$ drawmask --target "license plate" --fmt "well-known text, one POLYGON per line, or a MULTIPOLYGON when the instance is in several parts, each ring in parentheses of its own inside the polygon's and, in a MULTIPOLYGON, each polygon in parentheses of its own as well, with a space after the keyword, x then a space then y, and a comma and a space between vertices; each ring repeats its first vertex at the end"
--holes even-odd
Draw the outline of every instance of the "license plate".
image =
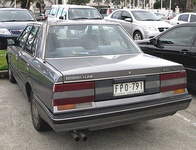
POLYGON ((130 95, 130 94, 143 93, 144 91, 144 81, 138 81, 136 82, 123 83, 117 84, 113 84, 113 95, 115 96, 130 95))

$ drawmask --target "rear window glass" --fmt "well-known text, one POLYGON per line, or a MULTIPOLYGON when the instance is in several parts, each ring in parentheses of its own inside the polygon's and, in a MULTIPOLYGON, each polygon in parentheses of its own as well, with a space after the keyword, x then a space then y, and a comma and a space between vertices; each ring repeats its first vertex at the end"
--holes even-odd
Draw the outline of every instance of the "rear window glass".
POLYGON ((90 18, 88 19, 93 18, 98 18, 98 19, 102 18, 99 12, 96 8, 70 8, 68 11, 68 18, 71 20, 79 19, 83 19, 90 18))
POLYGON ((46 55, 45 53, 46 58, 72 57, 85 56, 94 55, 92 56, 103 55, 109 55, 128 54, 139 53, 140 51, 133 41, 119 25, 72 25, 70 26, 53 26, 49 28, 49 31, 46 46, 46 55))

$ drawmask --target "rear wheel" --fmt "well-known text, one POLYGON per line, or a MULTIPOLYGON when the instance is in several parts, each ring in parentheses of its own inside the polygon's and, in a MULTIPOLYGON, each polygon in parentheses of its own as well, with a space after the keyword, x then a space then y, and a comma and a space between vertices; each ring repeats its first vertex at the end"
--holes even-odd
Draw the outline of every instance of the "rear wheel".
POLYGON ((32 121, 35 129, 38 131, 46 131, 51 129, 50 127, 41 117, 38 110, 36 101, 34 97, 33 93, 32 91, 30 97, 31 113, 32 121))
POLYGON ((13 75, 11 68, 11 67, 8 63, 8 67, 9 81, 12 83, 16 83, 15 77, 13 75))
POLYGON ((142 40, 143 38, 141 32, 137 31, 136 31, 133 36, 133 39, 136 40, 142 40))

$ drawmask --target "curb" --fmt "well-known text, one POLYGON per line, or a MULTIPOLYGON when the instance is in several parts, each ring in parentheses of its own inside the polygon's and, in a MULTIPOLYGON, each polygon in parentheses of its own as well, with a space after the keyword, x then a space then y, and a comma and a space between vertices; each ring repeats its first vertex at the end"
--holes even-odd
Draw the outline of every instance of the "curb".
POLYGON ((0 70, 0 78, 4 77, 8 77, 8 70, 0 70))

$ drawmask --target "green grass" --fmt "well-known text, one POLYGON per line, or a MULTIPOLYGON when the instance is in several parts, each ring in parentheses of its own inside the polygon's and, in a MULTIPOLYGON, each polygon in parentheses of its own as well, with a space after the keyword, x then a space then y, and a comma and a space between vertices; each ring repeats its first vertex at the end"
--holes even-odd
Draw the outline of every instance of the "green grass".
POLYGON ((4 70, 8 70, 8 67, 5 55, 6 51, 7 50, 0 50, 0 71, 4 70))

